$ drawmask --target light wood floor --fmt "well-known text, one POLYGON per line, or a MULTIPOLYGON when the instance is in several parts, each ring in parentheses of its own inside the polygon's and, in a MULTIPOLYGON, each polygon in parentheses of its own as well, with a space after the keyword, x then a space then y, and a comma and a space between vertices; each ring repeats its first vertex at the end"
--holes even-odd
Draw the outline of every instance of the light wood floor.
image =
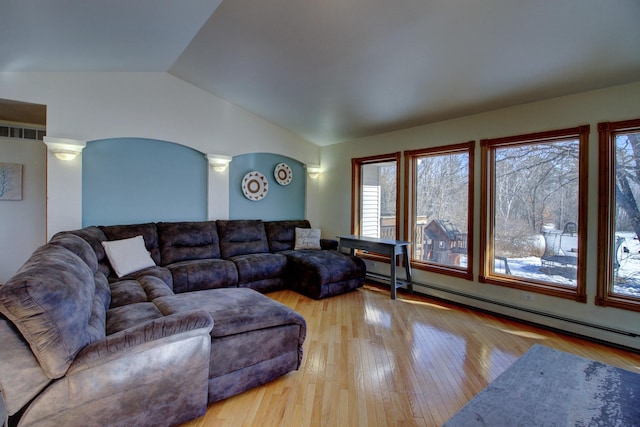
POLYGON ((288 290, 267 294, 272 298, 298 311, 307 321, 307 336, 304 346, 304 357, 300 370, 292 372, 268 384, 209 406, 206 415, 183 425, 189 427, 250 426, 440 426, 467 402, 526 352, 533 344, 537 343, 640 373, 640 355, 417 296, 400 293, 397 300, 390 300, 388 288, 368 285, 357 291, 317 302, 288 290))

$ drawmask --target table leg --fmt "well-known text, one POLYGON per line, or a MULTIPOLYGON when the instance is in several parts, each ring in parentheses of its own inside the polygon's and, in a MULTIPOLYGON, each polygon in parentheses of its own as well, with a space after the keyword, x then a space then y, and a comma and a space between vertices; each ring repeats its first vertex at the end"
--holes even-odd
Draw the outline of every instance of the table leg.
POLYGON ((391 256, 390 263, 390 281, 391 295, 391 299, 395 300, 396 298, 397 283, 396 280, 396 260, 397 262, 396 254, 397 256, 395 249, 394 249, 391 256))
POLYGON ((413 292, 413 287, 411 281, 412 272, 411 271, 411 266, 409 261, 408 248, 407 246, 403 246, 403 254, 405 266, 407 284, 407 288, 409 292, 413 292))

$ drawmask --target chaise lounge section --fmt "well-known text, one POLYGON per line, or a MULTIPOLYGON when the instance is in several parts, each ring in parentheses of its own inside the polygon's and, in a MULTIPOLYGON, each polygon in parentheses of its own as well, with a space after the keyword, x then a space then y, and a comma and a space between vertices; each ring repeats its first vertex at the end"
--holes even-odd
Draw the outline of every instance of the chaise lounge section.
POLYGON ((299 221, 279 221, 265 222, 264 224, 269 246, 271 252, 281 254, 287 257, 287 281, 292 289, 302 294, 315 299, 320 299, 341 294, 358 288, 363 285, 367 267, 361 259, 336 252, 338 242, 330 239, 320 239, 319 246, 321 250, 313 249, 295 249, 296 238, 295 229, 306 229, 311 228, 307 220, 299 221))

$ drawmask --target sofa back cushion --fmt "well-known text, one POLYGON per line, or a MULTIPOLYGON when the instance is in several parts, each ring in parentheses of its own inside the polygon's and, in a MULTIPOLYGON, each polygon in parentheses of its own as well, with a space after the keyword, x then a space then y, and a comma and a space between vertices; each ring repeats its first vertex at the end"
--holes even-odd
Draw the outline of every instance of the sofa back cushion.
POLYGON ((108 277, 111 271, 110 265, 103 247, 102 242, 108 239, 100 228, 96 226, 91 226, 76 230, 59 232, 51 238, 51 242, 62 236, 72 234, 80 237, 84 240, 89 243, 95 254, 98 264, 98 271, 108 277))
POLYGON ((157 223, 157 228, 161 258, 161 265, 166 266, 177 262, 204 259, 219 259, 220 255, 219 238, 215 221, 207 221, 205 222, 176 222, 172 223, 164 222, 157 223))
POLYGON ((73 234, 57 233, 49 242, 50 244, 64 247, 81 258, 93 272, 97 271, 98 265, 96 254, 92 247, 84 240, 78 236, 73 234))
POLYGON ((220 249, 222 257, 226 259, 234 256, 269 252, 269 248, 264 227, 264 223, 260 220, 218 220, 216 222, 220 240, 220 249))
POLYGON ((160 265, 160 254, 157 230, 155 223, 145 223, 143 224, 122 225, 104 226, 99 227, 104 233, 106 237, 109 241, 126 239, 142 235, 147 249, 156 265, 160 265))
POLYGON ((306 220, 286 220, 284 221, 269 221, 264 223, 270 251, 273 252, 278 252, 288 250, 293 250, 295 245, 295 228, 310 228, 310 223, 306 220))
MULTIPOLYGON (((81 258, 94 273, 95 297, 96 302, 103 306, 105 311, 109 308, 111 301, 111 294, 109 284, 104 272, 102 271, 93 248, 90 243, 85 240, 74 233, 56 233, 49 242, 52 245, 58 245, 64 247, 81 258)), ((97 315, 92 317, 94 321, 99 321, 100 318, 99 313, 94 313, 97 315)), ((99 245, 101 249, 103 245, 99 245)), ((99 231, 95 226, 94 228, 99 231)))
POLYGON ((96 274, 81 258, 61 245, 47 244, 37 249, 27 261, 7 283, 0 287, 0 312, 13 322, 28 343, 46 375, 51 379, 60 378, 65 374, 78 352, 87 345, 105 336, 106 312, 102 298, 96 295, 96 288, 94 278, 96 274))

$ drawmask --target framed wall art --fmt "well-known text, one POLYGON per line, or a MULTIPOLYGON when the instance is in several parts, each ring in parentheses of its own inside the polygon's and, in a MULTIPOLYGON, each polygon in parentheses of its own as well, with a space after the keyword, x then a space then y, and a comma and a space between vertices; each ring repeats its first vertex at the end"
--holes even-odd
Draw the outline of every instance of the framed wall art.
POLYGON ((253 171, 248 173, 243 177, 242 184, 242 189, 243 193, 247 199, 254 201, 258 201, 262 199, 267 195, 268 189, 268 182, 265 176, 261 173, 257 171, 253 171))
POLYGON ((22 200, 22 164, 12 163, 0 163, 0 200, 22 200))
POLYGON ((283 186, 287 185, 291 182, 292 178, 292 171, 290 167, 285 163, 279 163, 274 170, 274 176, 278 184, 283 185, 283 186))

